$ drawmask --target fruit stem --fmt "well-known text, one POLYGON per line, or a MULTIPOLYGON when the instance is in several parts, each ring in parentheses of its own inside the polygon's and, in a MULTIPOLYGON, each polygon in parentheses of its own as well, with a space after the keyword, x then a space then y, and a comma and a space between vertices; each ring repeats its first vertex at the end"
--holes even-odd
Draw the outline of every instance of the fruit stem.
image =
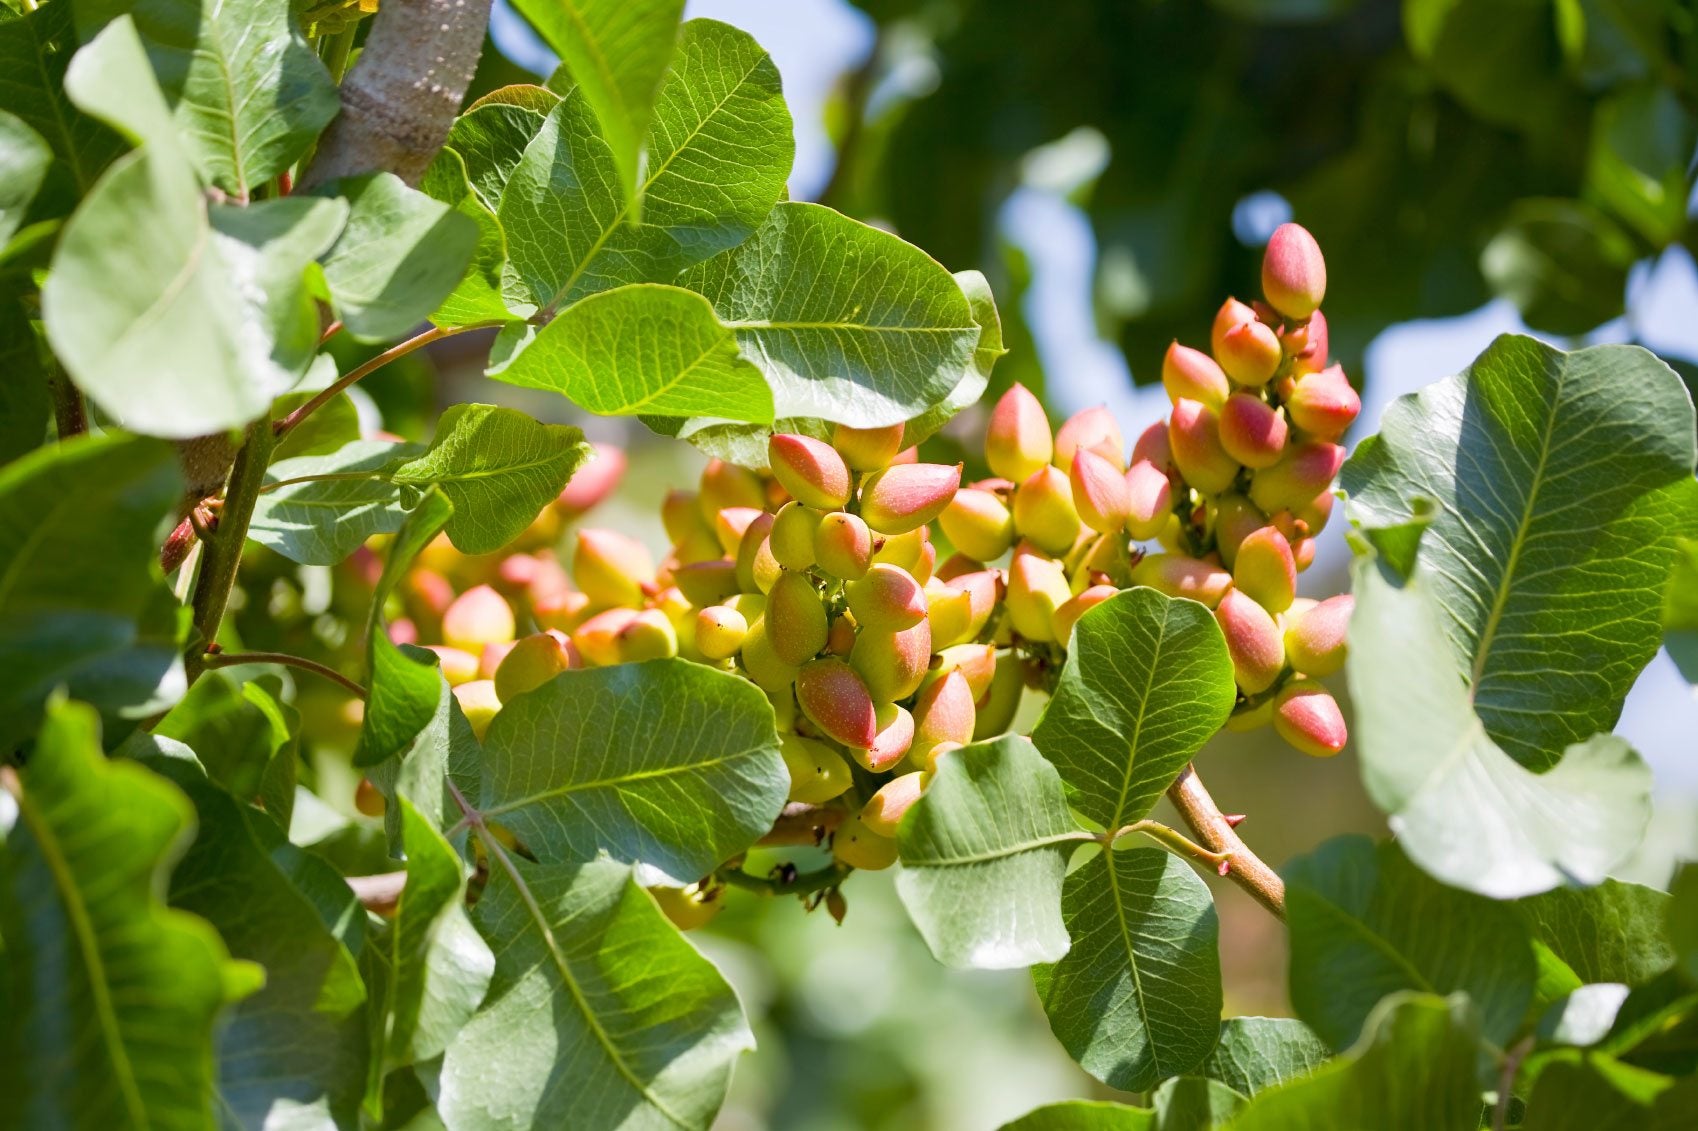
POLYGON ((1238 835, 1197 775, 1193 766, 1187 764, 1166 793, 1198 841, 1214 852, 1231 857, 1226 876, 1282 921, 1286 918, 1283 882, 1275 872, 1250 849, 1238 835))
POLYGON ((252 516, 275 440, 270 420, 263 417, 248 427, 243 445, 235 457, 216 529, 202 542, 204 558, 192 597, 193 637, 185 661, 186 678, 190 686, 206 668, 206 653, 214 646, 236 577, 252 516))
POLYGON ((362 701, 368 699, 368 692, 362 685, 326 665, 307 658, 279 652, 244 652, 238 653, 218 651, 203 654, 202 661, 206 668, 218 668, 249 664, 275 664, 293 667, 316 674, 338 684, 362 701))
POLYGON ((455 327, 434 327, 398 344, 357 366, 335 382, 272 426, 277 437, 284 436, 310 414, 371 373, 397 359, 436 341, 470 331, 494 327, 500 323, 490 321, 455 327))
POLYGON ((799 873, 785 866, 777 867, 766 877, 752 875, 736 867, 721 869, 715 873, 716 877, 731 886, 772 895, 807 895, 839 886, 853 869, 844 865, 834 864, 815 872, 799 873))
POLYGON ((1113 831, 1101 834, 1095 838, 1106 848, 1111 848, 1115 842, 1130 834, 1142 834, 1175 854, 1203 861, 1214 867, 1224 876, 1229 874, 1233 855, 1231 851, 1217 852, 1198 844, 1164 823, 1150 819, 1142 819, 1113 831))

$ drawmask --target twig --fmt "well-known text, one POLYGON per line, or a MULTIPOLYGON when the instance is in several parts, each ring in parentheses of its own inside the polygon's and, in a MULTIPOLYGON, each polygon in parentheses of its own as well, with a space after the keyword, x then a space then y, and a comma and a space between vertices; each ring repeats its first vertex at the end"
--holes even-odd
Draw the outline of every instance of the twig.
POLYGON ((82 394, 64 372, 56 370, 48 377, 48 382, 59 440, 64 440, 87 432, 88 428, 86 405, 82 394))
POLYGON ((1193 766, 1187 765, 1167 792, 1169 797, 1198 841, 1212 851, 1230 857, 1230 863, 1226 876, 1282 921, 1285 917, 1284 885, 1278 875, 1250 849, 1234 830, 1235 821, 1224 815, 1197 775, 1193 766))
POLYGON ((447 327, 434 327, 398 344, 357 366, 331 385, 273 425, 273 430, 279 438, 285 435, 309 415, 360 380, 398 358, 439 340, 469 331, 488 328, 499 323, 485 322, 465 326, 447 327))
POLYGON ((1529 1035, 1509 1048, 1505 1055, 1500 1075, 1498 1094, 1493 1113, 1492 1131, 1504 1131, 1513 1094, 1513 1088, 1522 1061, 1534 1046, 1535 1038, 1529 1035))
POLYGON ((192 599, 194 639, 184 661, 188 683, 192 684, 206 667, 205 653, 214 646, 236 578, 252 515, 275 440, 269 419, 262 418, 247 428, 244 443, 235 459, 216 531, 204 543, 204 559, 192 599))
POLYGON ((338 684, 362 701, 368 699, 368 692, 362 685, 325 665, 307 658, 279 652, 229 652, 218 651, 205 653, 202 660, 206 668, 219 668, 250 664, 277 664, 311 672, 338 684))
POLYGON ((1207 863, 1216 869, 1221 876, 1228 876, 1234 854, 1230 851, 1215 851, 1198 844, 1164 823, 1150 819, 1143 819, 1108 833, 1102 834, 1096 838, 1106 848, 1126 835, 1141 834, 1155 841, 1171 852, 1207 863))
POLYGON ((314 482, 353 481, 375 481, 388 479, 386 475, 377 471, 365 472, 326 473, 307 475, 266 483, 260 489, 260 494, 270 493, 291 486, 314 482))

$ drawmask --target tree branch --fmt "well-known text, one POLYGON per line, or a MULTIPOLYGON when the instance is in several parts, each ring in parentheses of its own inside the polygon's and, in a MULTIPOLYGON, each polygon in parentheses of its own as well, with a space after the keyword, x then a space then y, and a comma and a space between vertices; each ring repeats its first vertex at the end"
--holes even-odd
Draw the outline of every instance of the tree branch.
POLYGON ((389 171, 415 187, 445 139, 479 61, 492 0, 384 0, 358 58, 341 87, 342 111, 323 135, 312 162, 301 179, 300 188, 307 189, 338 178, 376 171, 389 171))
POLYGON ((307 658, 280 652, 244 652, 240 653, 218 651, 205 653, 203 663, 208 668, 218 668, 252 664, 273 664, 292 667, 313 673, 337 684, 362 701, 368 699, 368 692, 362 685, 326 665, 307 658))
POLYGON ((1284 885, 1278 875, 1249 848, 1233 829, 1234 822, 1224 815, 1198 777, 1193 766, 1188 765, 1180 774, 1168 791, 1168 796, 1198 840, 1210 850, 1229 857, 1229 867, 1225 875, 1283 922, 1285 918, 1284 885))
POLYGON ((236 456, 216 530, 204 544, 204 559, 191 601, 193 612, 193 637, 185 659, 186 678, 191 685, 206 668, 205 655, 214 646, 238 571, 250 523, 274 444, 271 421, 264 416, 248 427, 244 443, 236 456))

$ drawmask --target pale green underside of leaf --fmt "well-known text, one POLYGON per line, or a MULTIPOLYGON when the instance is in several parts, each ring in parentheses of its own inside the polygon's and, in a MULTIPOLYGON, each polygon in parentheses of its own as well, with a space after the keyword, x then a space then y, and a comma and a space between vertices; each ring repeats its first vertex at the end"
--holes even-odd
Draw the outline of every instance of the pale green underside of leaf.
POLYGON ((10 112, 0 110, 0 248, 9 242, 24 220, 29 206, 47 175, 53 159, 52 152, 43 138, 29 124, 10 112))
POLYGON ((1242 1095, 1251 1096, 1265 1088, 1308 1074, 1331 1057, 1331 1050, 1310 1028, 1297 1019, 1247 1016, 1229 1018, 1221 1023, 1218 1042, 1197 1070, 1200 1075, 1219 1080, 1242 1095))
POLYGON ((1087 1072, 1111 1086, 1128 1091, 1147 1091, 1160 1081, 1195 1069, 1217 1042, 1222 1003, 1215 909, 1209 889, 1187 864, 1160 848, 1134 848, 1101 853, 1068 875, 1063 890, 1063 916, 1073 946, 1059 962, 1033 971, 1037 989, 1057 1039, 1087 1072))
POLYGON ((251 522, 248 537, 295 561, 309 565, 335 565, 346 558, 372 535, 397 531, 408 513, 398 488, 381 475, 396 460, 420 451, 416 445, 357 439, 330 455, 298 457, 279 461, 267 469, 266 482, 276 483, 311 475, 340 475, 369 477, 312 481, 279 488, 260 495, 251 522))
POLYGON ((1057 959, 1067 952, 1068 934, 1062 918, 1062 881, 1069 852, 1087 838, 1069 813, 1059 777, 1027 739, 1010 734, 945 754, 922 799, 904 816, 897 835, 903 867, 897 878, 897 889, 910 916, 938 960, 950 966, 991 969, 1014 968, 1057 959))
POLYGON ((1650 770, 1622 740, 1605 735, 1569 747, 1559 763, 1541 775, 1524 768, 1492 741, 1473 709, 1450 656, 1437 607, 1423 572, 1399 588, 1385 578, 1372 555, 1359 557, 1353 570, 1356 603, 1347 669, 1355 707, 1354 736, 1368 793, 1386 813, 1404 851, 1428 873, 1456 887, 1499 898, 1531 895, 1566 882, 1597 883, 1638 844, 1650 814, 1650 770))
POLYGON ((904 430, 904 445, 916 445, 935 434, 959 412, 979 401, 988 385, 995 362, 1007 352, 1004 342, 1000 316, 988 281, 981 272, 974 270, 956 271, 953 276, 968 300, 973 319, 981 330, 971 364, 951 393, 938 405, 925 410, 908 421, 904 430))
POLYGON ((1617 982, 1640 986, 1673 965, 1676 957, 1666 929, 1671 899, 1667 893, 1635 883, 1609 879, 1592 888, 1558 888, 1517 902, 1533 934, 1584 983, 1617 982))

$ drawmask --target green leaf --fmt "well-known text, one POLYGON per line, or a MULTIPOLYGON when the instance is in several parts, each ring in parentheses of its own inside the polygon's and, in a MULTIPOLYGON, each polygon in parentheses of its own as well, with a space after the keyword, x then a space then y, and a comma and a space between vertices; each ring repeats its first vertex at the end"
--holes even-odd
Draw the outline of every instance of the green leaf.
POLYGON ((95 119, 79 111, 66 100, 63 88, 65 72, 77 45, 70 3, 52 3, 0 23, 0 75, 4 75, 5 107, 45 140, 79 193, 87 192, 106 165, 123 151, 122 140, 95 119))
POLYGON ((721 320, 735 330, 745 355, 761 369, 773 389, 777 417, 813 417, 857 427, 881 427, 900 422, 946 400, 972 361, 980 332, 965 294, 948 272, 917 247, 819 205, 787 202, 776 205, 760 228, 741 245, 685 272, 677 282, 707 296, 721 320))
POLYGON ((226 1001, 255 987, 257 971, 233 963, 213 926, 160 901, 171 869, 192 835, 194 812, 180 791, 138 765, 104 759, 95 711, 84 704, 59 703, 51 707, 21 788, 8 771, 5 786, 16 802, 16 818, 0 850, 0 933, 4 933, 16 1040, 0 1073, 9 1116, 19 1126, 96 1131, 120 1127, 212 1131, 213 1017, 226 1001))
MULTIPOLYGON (((1386 813, 1404 851, 1428 873, 1451 885, 1502 899, 1530 895, 1568 882, 1597 883, 1638 845, 1650 813, 1650 770, 1623 741, 1606 735, 1570 746, 1556 766, 1541 774, 1525 769, 1489 736, 1457 674, 1425 569, 1400 589, 1384 578, 1372 557, 1359 557, 1353 571, 1355 605, 1347 670, 1355 706, 1354 733, 1367 792, 1386 813)), ((1547 664, 1561 643, 1542 638, 1516 648, 1524 656, 1534 647, 1547 664)), ((1613 602, 1627 602, 1629 593, 1612 583, 1613 602)), ((1598 637, 1587 635, 1594 650, 1604 647, 1598 637)))
POLYGON ((503 190, 512 171, 518 164, 531 140, 542 127, 545 117, 559 101, 558 97, 542 88, 507 88, 507 90, 535 90, 546 96, 546 105, 522 103, 515 101, 480 101, 459 117, 450 129, 446 144, 464 158, 469 182, 485 206, 493 213, 500 205, 503 190))
POLYGON ((288 168, 338 111, 337 87, 294 23, 288 6, 259 0, 139 0, 130 11, 178 127, 204 179, 243 201, 258 187, 288 168))
POLYGON ((1048 1105, 1034 1110, 1020 1118, 1002 1126, 998 1131, 1156 1131, 1155 1116, 1151 1111, 1105 1101, 1072 1100, 1048 1105))
POLYGON ((556 391, 596 415, 709 416, 735 421, 772 422, 773 397, 760 371, 740 356, 736 336, 718 322, 704 297, 676 287, 640 284, 608 290, 577 302, 545 325, 511 362, 489 374, 508 383, 556 391))
POLYGON ((1667 934, 1674 947, 1680 967, 1689 979, 1698 982, 1698 867, 1688 864, 1678 873, 1671 885, 1666 925, 1667 934))
POLYGON ((315 190, 321 195, 346 197, 352 209, 345 229, 321 265, 333 308, 350 336, 363 341, 386 341, 405 335, 435 312, 461 282, 479 241, 478 224, 447 205, 413 189, 388 172, 379 172, 341 180, 315 190))
POLYGON ((515 6, 570 69, 578 93, 593 110, 616 169, 615 191, 630 204, 633 220, 641 220, 643 148, 663 78, 678 40, 684 0, 663 0, 634 4, 619 0, 516 0, 515 6))
POLYGON ((1639 253, 1632 240, 1616 223, 1588 203, 1573 200, 1529 198, 1515 202, 1504 227, 1481 252, 1480 270, 1495 291, 1513 301, 1529 327, 1554 334, 1579 335, 1622 312, 1629 272, 1639 253))
POLYGON ((897 890, 910 916, 938 960, 949 966, 988 969, 1016 968, 1058 959, 1068 952, 1068 931, 1063 921, 1062 882, 1070 850, 1091 837, 1079 829, 1068 809, 1059 775, 1028 740, 1013 734, 955 750, 941 759, 926 792, 903 819, 897 834, 903 868, 897 878, 897 890))
POLYGON ((513 315, 502 297, 502 278, 507 259, 505 236, 492 210, 482 202, 470 185, 464 160, 455 150, 445 147, 436 155, 421 181, 420 189, 434 199, 450 206, 475 224, 478 232, 477 245, 465 274, 451 293, 430 317, 437 327, 452 327, 512 319, 513 315))
POLYGON ((1594 117, 1586 181, 1590 193, 1658 249, 1678 240, 1684 227, 1688 189, 1686 169, 1698 140, 1698 125, 1673 88, 1647 84, 1615 92, 1599 106, 1594 117))
POLYGON ((770 705, 761 691, 743 678, 682 660, 670 659, 567 672, 506 704, 486 733, 482 812, 509 829, 543 862, 585 861, 603 852, 622 862, 642 862, 682 885, 693 882, 767 832, 784 805, 790 780, 780 755, 770 705))
POLYGON ((1293 1018, 1235 1017, 1222 1021, 1218 1042, 1198 1069, 1199 1074, 1221 1081, 1242 1095, 1251 1096, 1264 1089, 1308 1074, 1329 1059, 1332 1050, 1308 1026, 1293 1018))
POLYGON ((416 445, 360 440, 347 444, 331 455, 305 456, 277 461, 266 472, 267 484, 281 484, 311 476, 335 476, 347 478, 317 479, 274 488, 260 495, 250 524, 249 537, 294 561, 309 565, 334 565, 345 559, 371 536, 399 529, 407 514, 399 488, 387 478, 388 470, 397 460, 419 452, 416 445))
POLYGON ((1337 837, 1286 867, 1288 925, 1291 933, 1290 990, 1294 1011, 1336 1050, 1354 1044, 1379 1001, 1400 990, 1442 994, 1466 992, 1480 1011, 1480 1028, 1486 1037, 1503 1046, 1520 1024, 1533 994, 1535 967, 1527 928, 1513 908, 1436 882, 1416 868, 1390 843, 1377 846, 1362 836, 1337 837))
POLYGON ((1194 754, 1226 721, 1236 696, 1231 663, 1221 631, 1207 608, 1195 601, 1169 598, 1152 589, 1140 588, 1115 595, 1080 618, 1055 693, 1031 737, 1067 783, 1069 803, 1086 818, 1111 831, 1144 817, 1194 754))
POLYGON ((1608 878, 1592 889, 1559 888, 1516 902, 1528 922, 1534 937, 1570 968, 1581 982, 1643 984, 1673 965, 1676 958, 1664 927, 1671 899, 1664 891, 1608 878))
POLYGON ((1004 1126, 999 1131, 1205 1131, 1223 1125, 1244 1103, 1245 1099, 1220 1082, 1193 1077, 1169 1079, 1151 1095, 1148 1110, 1102 1101, 1068 1101, 1039 1108, 1004 1126))
POLYGON ((1348 1053, 1298 1079, 1261 1091, 1230 1125, 1232 1131, 1320 1131, 1346 1127, 1378 1131, 1465 1131, 1478 1127, 1482 1105, 1476 1077, 1478 1027, 1467 999, 1459 994, 1445 1000, 1431 995, 1399 993, 1378 1004, 1369 1018, 1362 1038, 1348 1053))
POLYGON ((222 1127, 264 1131, 281 1119, 317 1121, 345 1129, 358 1127, 356 1111, 364 1086, 367 1045, 364 1006, 366 991, 353 956, 323 923, 316 908, 277 866, 242 805, 208 779, 183 747, 185 756, 153 756, 144 763, 185 791, 199 815, 199 829, 191 847, 173 873, 169 898, 174 906, 203 917, 216 927, 235 956, 264 967, 265 986, 239 1004, 221 1023, 216 1044, 218 1105, 222 1127))
POLYGON ((27 291, 33 291, 33 284, 14 279, 0 282, 0 466, 38 448, 48 437, 53 410, 38 332, 25 305, 27 291))
POLYGON ((488 405, 459 404, 442 413, 432 445, 425 453, 389 468, 391 481, 404 488, 422 489, 435 483, 455 506, 445 528, 450 541, 464 554, 492 553, 516 538, 561 491, 591 451, 578 428, 540 423, 518 410, 488 405))
POLYGON ((1671 1078, 1603 1056, 1565 1050, 1553 1053, 1540 1070, 1521 1125, 1522 1131, 1672 1131, 1691 1122, 1690 1090, 1677 1124, 1674 1110, 1659 1102, 1675 1082, 1671 1078))
POLYGON ((1613 727, 1625 694, 1658 647, 1664 587, 1674 556, 1674 537, 1698 527, 1693 408, 1682 382, 1667 366, 1639 347, 1608 345, 1565 353, 1526 337, 1504 336, 1463 373, 1400 399, 1385 413, 1380 434, 1362 444, 1342 471, 1353 520, 1370 530, 1407 524, 1418 497, 1436 501, 1439 510, 1420 543, 1418 570, 1436 602, 1458 672, 1469 680, 1475 709, 1491 739, 1530 769, 1546 769, 1566 746, 1613 727))
POLYGON ((981 330, 970 365, 948 397, 938 405, 926 410, 906 423, 903 434, 905 446, 917 445, 937 432, 960 411, 978 402, 987 388, 995 362, 1006 353, 1000 316, 988 281, 980 271, 968 270, 954 273, 954 278, 969 301, 972 317, 981 330))
POLYGON ((18 116, 0 109, 0 246, 7 244, 22 225, 31 204, 46 177, 53 158, 52 151, 38 133, 18 116))
POLYGON ((446 1051, 438 1106, 446 1125, 466 1131, 515 1131, 535 1127, 569 1127, 582 1131, 637 1127, 707 1128, 723 1100, 734 1060, 754 1043, 734 993, 715 968, 676 932, 625 866, 604 860, 568 865, 537 865, 510 857, 492 837, 483 841, 495 858, 490 883, 471 915, 496 952, 496 968, 485 1004, 446 1051))
POLYGON ((179 703, 151 730, 155 736, 174 740, 201 754, 197 755, 208 777, 233 796, 261 807, 283 830, 288 828, 295 795, 299 721, 297 710, 282 701, 280 681, 273 675, 254 680, 236 680, 223 671, 205 671, 179 703))
POLYGON ((180 643, 184 628, 176 601, 158 573, 156 532, 183 490, 169 446, 128 436, 83 437, 40 449, 0 469, 0 670, 9 674, 0 684, 0 748, 12 750, 37 722, 43 701, 61 686, 104 711, 109 719, 143 717, 164 708, 184 690, 180 643))
MULTIPOLYGON (((349 394, 341 393, 321 405, 278 439, 272 453, 272 463, 304 456, 329 456, 362 437, 358 410, 349 394)), ((335 359, 328 354, 319 354, 309 368, 308 374, 296 390, 276 399, 268 414, 275 420, 283 419, 333 382, 337 376, 335 359)))
POLYGON ((1034 971, 1034 979, 1053 1032, 1069 1054, 1092 1076, 1120 1090, 1147 1091, 1160 1081, 1198 1068, 1217 1041, 1222 1003, 1216 915, 1209 888, 1186 863, 1160 848, 1131 848, 1100 853, 1067 876, 1062 897, 1063 920, 1073 943, 1064 959, 1034 971))

